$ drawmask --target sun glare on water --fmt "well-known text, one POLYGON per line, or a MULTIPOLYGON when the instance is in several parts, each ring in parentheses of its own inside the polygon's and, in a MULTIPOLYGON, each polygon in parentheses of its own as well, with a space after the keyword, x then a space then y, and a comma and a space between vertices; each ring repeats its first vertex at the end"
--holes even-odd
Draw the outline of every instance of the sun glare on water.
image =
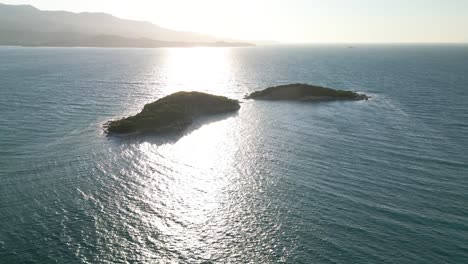
POLYGON ((166 66, 166 84, 169 90, 168 94, 176 91, 185 90, 210 91, 217 94, 225 94, 226 83, 233 79, 230 62, 230 48, 212 48, 198 47, 196 48, 175 48, 169 49, 166 66))
POLYGON ((227 188, 232 188, 232 182, 236 176, 235 169, 237 146, 237 138, 232 129, 234 118, 229 118, 225 120, 206 124, 175 142, 160 145, 149 142, 139 143, 138 150, 143 157, 141 161, 141 174, 148 173, 152 176, 142 178, 145 182, 142 186, 141 192, 147 205, 154 206, 153 210, 159 212, 159 215, 141 214, 142 221, 156 229, 170 247, 182 249, 204 249, 206 254, 210 254, 209 243, 220 238, 229 231, 229 227, 218 224, 226 221, 225 205, 229 203, 229 196, 226 192, 227 188), (200 230, 207 229, 207 225, 211 225, 211 233, 203 234, 200 230), (163 200, 163 208, 157 202, 163 200), (158 168, 157 172, 147 168, 158 168), (159 218, 162 214, 163 218, 159 218))

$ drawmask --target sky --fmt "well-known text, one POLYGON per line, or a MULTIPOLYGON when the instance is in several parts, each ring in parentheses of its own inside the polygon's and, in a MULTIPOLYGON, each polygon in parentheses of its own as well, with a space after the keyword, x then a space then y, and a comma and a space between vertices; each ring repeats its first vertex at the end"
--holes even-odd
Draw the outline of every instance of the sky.
POLYGON ((0 0, 3 4, 29 4, 43 10, 63 10, 75 12, 105 12, 122 18, 148 21, 167 28, 208 34, 221 37, 243 40, 273 40, 285 43, 402 43, 449 42, 468 42, 468 0, 117 0, 0 0))

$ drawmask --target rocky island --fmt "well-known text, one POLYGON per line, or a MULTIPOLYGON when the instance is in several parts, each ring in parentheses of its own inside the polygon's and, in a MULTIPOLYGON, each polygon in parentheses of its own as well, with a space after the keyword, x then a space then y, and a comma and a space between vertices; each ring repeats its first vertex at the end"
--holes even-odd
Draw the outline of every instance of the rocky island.
POLYGON ((291 84, 271 87, 261 91, 254 92, 246 96, 245 99, 266 100, 282 100, 305 101, 325 101, 348 100, 369 100, 368 96, 364 94, 359 94, 355 92, 342 90, 337 90, 324 87, 297 83, 299 84, 291 84))
POLYGON ((177 92, 149 104, 145 105, 142 111, 134 116, 127 117, 119 120, 111 121, 106 124, 107 129, 107 133, 113 134, 122 134, 138 132, 139 133, 163 133, 178 132, 187 128, 195 119, 200 117, 233 112, 237 111, 241 107, 238 101, 226 97, 213 95, 200 92, 177 92))

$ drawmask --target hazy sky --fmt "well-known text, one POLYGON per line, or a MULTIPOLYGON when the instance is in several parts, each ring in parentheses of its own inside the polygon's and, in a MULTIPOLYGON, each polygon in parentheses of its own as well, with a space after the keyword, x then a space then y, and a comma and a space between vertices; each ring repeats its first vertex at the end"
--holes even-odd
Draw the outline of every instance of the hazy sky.
POLYGON ((45 10, 64 10, 78 12, 105 12, 124 18, 149 21, 168 28, 205 33, 225 37, 247 40, 275 40, 283 42, 449 42, 468 42, 468 0, 117 0, 0 0, 0 2, 7 4, 30 4, 45 10))

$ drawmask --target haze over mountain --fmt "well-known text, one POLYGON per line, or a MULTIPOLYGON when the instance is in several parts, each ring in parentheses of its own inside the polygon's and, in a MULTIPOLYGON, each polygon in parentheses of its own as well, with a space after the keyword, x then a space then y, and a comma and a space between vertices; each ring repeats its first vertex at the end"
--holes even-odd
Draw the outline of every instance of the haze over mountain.
POLYGON ((43 11, 29 5, 10 5, 0 4, 0 45, 43 46, 62 46, 135 47, 185 46, 244 46, 250 44, 228 39, 223 39, 207 35, 190 32, 178 31, 163 28, 148 22, 121 19, 105 13, 75 13, 63 11, 43 11))

